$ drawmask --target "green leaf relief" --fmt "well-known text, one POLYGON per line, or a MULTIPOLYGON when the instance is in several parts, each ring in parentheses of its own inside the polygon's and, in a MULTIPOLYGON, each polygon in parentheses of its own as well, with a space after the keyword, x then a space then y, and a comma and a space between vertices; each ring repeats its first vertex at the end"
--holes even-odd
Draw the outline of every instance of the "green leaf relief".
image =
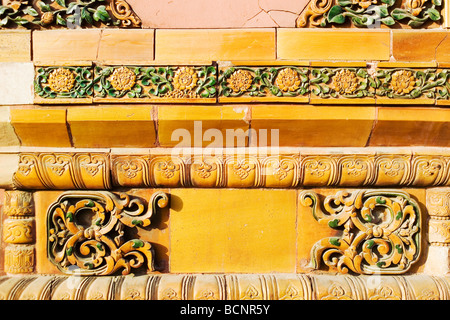
POLYGON ((68 247, 66 251, 67 256, 71 256, 73 252, 73 247, 68 247))
POLYGON ((339 221, 339 219, 336 219, 329 221, 328 224, 329 227, 334 228, 338 227, 339 221))
POLYGON ((144 242, 138 239, 133 239, 132 242, 133 242, 132 247, 135 248, 143 247, 144 246, 144 242))
POLYGON ((367 243, 367 248, 370 249, 374 246, 375 242, 374 240, 369 240, 365 243, 367 243))
POLYGON ((67 212, 66 217, 66 218, 69 222, 73 222, 73 213, 71 212, 67 212))
POLYGON ((384 199, 380 196, 376 198, 376 202, 379 204, 386 204, 386 200, 384 199))
POLYGON ((395 219, 396 217, 396 220, 398 220, 402 219, 403 215, 402 211, 398 211, 400 212, 397 212, 395 219))
POLYGON ((330 238, 329 241, 332 245, 336 246, 340 246, 341 242, 340 244, 339 238, 330 238))
POLYGON ((95 206, 95 205, 94 201, 90 200, 84 205, 87 207, 91 207, 91 208, 95 206))

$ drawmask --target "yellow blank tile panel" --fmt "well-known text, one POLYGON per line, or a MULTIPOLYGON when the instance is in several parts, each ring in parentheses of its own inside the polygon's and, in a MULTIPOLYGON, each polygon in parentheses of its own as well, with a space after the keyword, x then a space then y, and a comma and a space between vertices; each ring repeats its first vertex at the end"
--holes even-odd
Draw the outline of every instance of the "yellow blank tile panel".
POLYGON ((419 62, 436 60, 439 61, 450 61, 450 55, 445 47, 448 47, 450 42, 447 38, 448 32, 437 29, 437 31, 433 30, 393 30, 392 44, 393 48, 393 57, 398 61, 415 61, 419 62))
POLYGON ((89 61, 96 60, 100 38, 101 30, 99 29, 85 30, 87 29, 69 30, 57 30, 35 31, 33 33, 33 60, 37 62, 52 63, 84 60, 89 61))
POLYGON ((277 30, 277 59, 323 60, 389 60, 390 50, 390 34, 389 30, 365 30, 367 31, 351 30, 340 31, 334 30, 297 29, 291 28, 282 28, 277 30))
POLYGON ((418 108, 387 107, 383 107, 378 109, 378 118, 372 133, 369 146, 439 146, 446 147, 450 146, 450 115, 447 109, 416 107, 418 108))
POLYGON ((229 140, 229 144, 234 141, 231 147, 242 147, 247 146, 248 138, 243 138, 249 135, 249 106, 235 105, 233 106, 158 106, 158 132, 159 142, 162 147, 174 147, 172 146, 185 147, 225 147, 227 143, 227 136, 229 140), (227 129, 230 133, 227 135, 227 129))
POLYGON ((0 34, 0 62, 27 62, 31 60, 31 31, 25 30, 21 30, 7 31, 3 30, 0 34))
POLYGON ((66 109, 29 109, 11 108, 11 122, 18 137, 19 137, 22 146, 47 147, 71 147, 71 143, 66 122, 66 109))
POLYGON ((107 61, 115 63, 120 62, 124 63, 131 62, 144 62, 153 60, 154 34, 154 29, 104 29, 101 34, 101 38, 98 53, 98 61, 107 61))
POLYGON ((152 119, 152 106, 132 107, 106 106, 102 107, 94 106, 96 107, 85 107, 69 108, 67 117, 72 136, 74 147, 96 148, 121 147, 150 147, 154 146, 156 136, 154 123, 152 119))
POLYGON ((296 190, 266 190, 262 189, 254 190, 218 189, 172 189, 171 195, 170 234, 171 241, 170 258, 170 272, 294 272, 296 257, 296 190))
MULTIPOLYGON (((293 105, 275 106, 268 106, 261 105, 252 107, 252 120, 251 125, 258 135, 261 136, 261 130, 267 130, 269 144, 274 145, 272 136, 278 132, 279 146, 331 147, 364 147, 368 141, 375 117, 375 107, 369 107, 304 106, 293 105)), ((255 143, 255 139, 250 139, 255 143)))
POLYGON ((275 29, 220 29, 198 30, 193 29, 171 30, 156 30, 155 47, 155 59, 162 61, 176 60, 181 63, 183 61, 189 62, 202 61, 233 60, 272 60, 276 58, 275 49, 275 29))

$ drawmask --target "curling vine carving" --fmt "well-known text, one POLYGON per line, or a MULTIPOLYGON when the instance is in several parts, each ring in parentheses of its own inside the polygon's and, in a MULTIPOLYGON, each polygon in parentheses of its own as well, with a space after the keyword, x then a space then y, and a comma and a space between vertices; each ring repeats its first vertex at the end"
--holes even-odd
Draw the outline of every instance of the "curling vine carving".
POLYGON ((148 271, 153 271, 153 249, 150 243, 139 239, 126 239, 125 228, 145 227, 150 225, 152 216, 158 208, 165 208, 168 204, 168 196, 162 192, 153 193, 148 210, 142 200, 138 198, 131 199, 129 195, 124 193, 116 194, 105 191, 70 191, 64 193, 50 207, 47 214, 48 246, 48 256, 50 261, 57 266, 60 271, 67 274, 75 273, 81 275, 110 275, 121 269, 123 275, 129 274, 132 269, 146 266, 148 271))
POLYGON ((318 270, 322 262, 332 270, 346 273, 350 271, 360 274, 400 274, 406 272, 419 257, 421 245, 421 216, 419 205, 406 192, 391 190, 359 190, 351 193, 347 191, 339 191, 336 195, 326 197, 323 204, 326 212, 321 211, 318 195, 311 191, 305 191, 300 194, 300 200, 302 205, 311 207, 314 218, 321 224, 328 225, 331 229, 342 230, 342 236, 325 238, 318 241, 311 250, 311 267, 318 270))

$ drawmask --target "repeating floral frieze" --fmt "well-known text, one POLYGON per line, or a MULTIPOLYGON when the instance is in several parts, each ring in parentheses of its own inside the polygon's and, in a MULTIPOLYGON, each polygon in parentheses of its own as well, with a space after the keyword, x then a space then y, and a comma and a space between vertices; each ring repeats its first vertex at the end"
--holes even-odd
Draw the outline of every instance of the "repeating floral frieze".
POLYGON ((429 104, 448 104, 450 97, 450 74, 448 69, 429 67, 405 67, 401 64, 397 67, 375 67, 357 63, 352 63, 359 66, 329 66, 317 67, 305 62, 305 66, 293 65, 252 66, 202 65, 124 65, 120 66, 98 65, 94 62, 88 66, 37 66, 35 70, 34 90, 36 103, 53 104, 67 101, 69 103, 92 103, 149 102, 164 103, 168 102, 189 103, 256 102, 327 103, 360 104, 395 104, 407 102, 429 104))
POLYGON ((107 99, 116 99, 127 98, 137 102, 142 101, 154 100, 158 101, 182 99, 193 100, 215 99, 216 95, 216 70, 215 66, 151 66, 147 67, 143 66, 95 66, 94 91, 94 97, 96 100, 107 99))
POLYGON ((375 76, 375 80, 377 89, 376 92, 377 96, 383 97, 405 99, 427 98, 434 100, 448 99, 450 86, 448 82, 449 77, 448 70, 424 69, 415 69, 405 68, 397 69, 379 69, 375 76))
POLYGON ((440 0, 341 0, 328 0, 324 1, 312 0, 297 19, 297 27, 319 27, 354 26, 360 28, 378 28, 381 26, 394 27, 403 26, 408 26, 412 28, 425 28, 432 23, 441 24, 442 22, 441 10, 443 2, 440 0))
POLYGON ((219 97, 224 99, 229 98, 241 98, 246 97, 250 100, 256 100, 260 98, 278 97, 283 98, 307 97, 309 91, 308 68, 299 66, 274 66, 262 67, 232 66, 233 67, 220 68, 218 81, 219 85, 219 97))
POLYGON ((311 85, 311 91, 313 95, 322 98, 337 98, 341 97, 348 98, 357 98, 374 97, 376 85, 373 78, 369 74, 366 68, 314 68, 311 72, 312 77, 310 81, 311 85))
POLYGON ((17 171, 13 174, 16 187, 23 189, 109 189, 116 186, 123 187, 236 187, 241 188, 262 187, 285 188, 299 187, 344 186, 352 187, 369 186, 401 186, 428 187, 449 185, 450 157, 442 155, 412 154, 391 154, 387 153, 369 154, 306 154, 288 153, 277 155, 260 154, 232 155, 223 154, 219 155, 171 154, 142 154, 128 155, 101 153, 20 153, 17 171))
POLYGON ((107 154, 99 153, 21 153, 19 160, 18 169, 15 173, 13 179, 16 186, 21 189, 109 189, 111 185, 109 157, 107 154))
POLYGON ((137 27, 141 25, 141 21, 136 15, 128 3, 124 0, 46 0, 33 1, 21 0, 4 0, 0 8, 0 27, 5 28, 10 28, 19 26, 31 29, 46 28, 66 28, 73 29, 81 27, 85 28, 100 27, 104 26, 113 27, 137 27))
POLYGON ((34 83, 34 90, 37 97, 44 99, 69 99, 90 98, 93 94, 93 77, 92 68, 88 67, 36 67, 36 75, 34 83))

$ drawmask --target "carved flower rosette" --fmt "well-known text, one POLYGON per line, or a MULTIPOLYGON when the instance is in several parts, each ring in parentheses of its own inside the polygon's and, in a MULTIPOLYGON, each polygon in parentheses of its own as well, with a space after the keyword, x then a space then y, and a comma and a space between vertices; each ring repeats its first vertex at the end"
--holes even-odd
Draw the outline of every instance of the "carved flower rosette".
POLYGON ((108 66, 97 66, 95 70, 94 89, 95 97, 108 99, 131 98, 135 101, 141 99, 145 101, 149 99, 196 99, 215 98, 216 94, 216 68, 213 66, 171 66, 163 67, 151 66, 147 67, 143 66, 122 66, 118 67, 108 66))
POLYGON ((337 98, 341 97, 348 98, 356 98, 373 97, 375 93, 375 83, 372 77, 371 78, 366 68, 319 68, 311 70, 311 92, 316 96, 322 98, 337 98))
POLYGON ((150 218, 158 207, 162 208, 168 205, 168 196, 161 192, 154 193, 150 200, 151 206, 147 209, 143 201, 138 198, 131 199, 127 194, 121 193, 117 195, 106 191, 71 191, 63 194, 50 206, 47 214, 48 246, 48 259, 62 272, 66 274, 89 275, 110 275, 121 269, 123 275, 129 274, 132 269, 143 267, 148 271, 153 271, 153 249, 150 243, 139 239, 130 239, 126 228, 146 227, 151 223, 150 218))
POLYGON ((392 98, 414 99, 423 97, 431 99, 448 99, 450 90, 449 75, 447 70, 425 69, 411 69, 406 68, 402 69, 381 69, 377 71, 375 78, 377 89, 377 95, 392 98))
POLYGON ((54 99, 55 98, 86 98, 92 96, 93 92, 92 73, 90 67, 38 67, 36 71, 36 75, 34 83, 34 90, 36 95, 42 98, 54 99))
POLYGON ((311 207, 314 218, 321 224, 327 225, 336 231, 341 230, 343 236, 325 238, 317 241, 311 250, 311 257, 310 266, 315 269, 320 269, 322 262, 332 271, 337 271, 343 273, 352 272, 360 274, 403 274, 419 259, 421 244, 421 214, 417 202, 404 192, 392 190, 369 190, 352 192, 340 191, 334 196, 326 197, 323 205, 326 212, 321 211, 318 195, 308 190, 301 193, 300 200, 302 205, 311 207))
POLYGON ((219 73, 219 96, 228 97, 240 97, 244 96, 253 97, 296 97, 308 94, 308 68, 293 66, 267 67, 257 67, 235 66, 237 67, 222 68, 219 73))

